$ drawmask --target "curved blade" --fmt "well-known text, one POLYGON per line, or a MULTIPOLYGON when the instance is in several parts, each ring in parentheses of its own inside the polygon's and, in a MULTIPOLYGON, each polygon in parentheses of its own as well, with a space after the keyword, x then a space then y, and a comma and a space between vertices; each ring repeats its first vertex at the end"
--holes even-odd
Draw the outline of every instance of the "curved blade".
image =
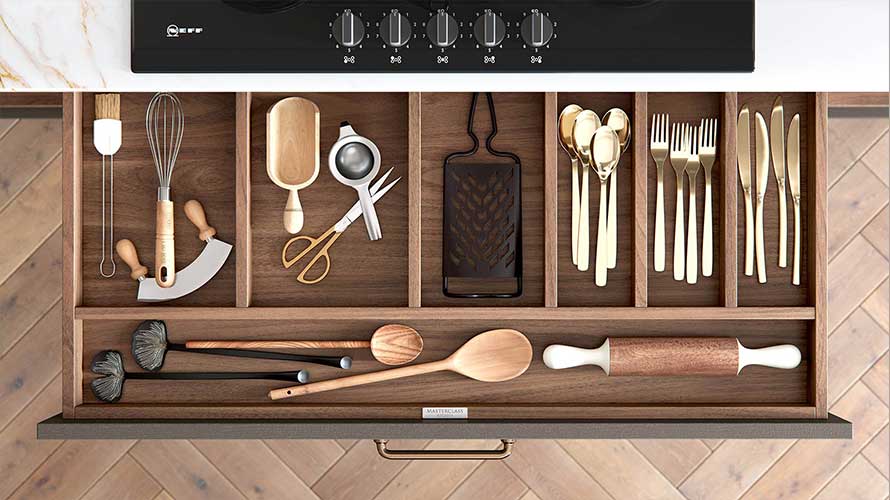
POLYGON ((788 132, 787 158, 788 162, 788 177, 791 193, 795 198, 800 196, 800 114, 795 114, 791 121, 788 132))
POLYGON ((216 239, 211 239, 207 243, 199 256, 190 264, 181 270, 177 271, 174 284, 168 288, 161 288, 154 279, 147 277, 139 282, 139 286, 137 300, 145 302, 157 302, 175 299, 191 293, 201 287, 214 276, 225 263, 232 249, 232 245, 216 239))

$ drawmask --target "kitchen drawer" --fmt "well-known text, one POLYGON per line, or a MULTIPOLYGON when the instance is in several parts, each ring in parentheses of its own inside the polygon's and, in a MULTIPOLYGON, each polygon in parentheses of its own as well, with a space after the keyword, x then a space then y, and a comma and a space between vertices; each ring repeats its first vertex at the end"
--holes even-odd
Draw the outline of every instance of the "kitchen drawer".
MULTIPOLYGON (((136 286, 122 268, 112 280, 99 278, 100 158, 92 147, 93 94, 64 94, 64 381, 62 414, 38 425, 43 438, 586 438, 851 437, 852 425, 826 412, 825 94, 784 94, 787 118, 800 111, 804 233, 802 286, 791 285, 790 270, 776 267, 775 242, 768 241, 769 282, 763 286, 740 273, 740 202, 735 155, 736 112, 743 102, 767 115, 775 93, 495 93, 499 131, 493 145, 515 152, 522 160, 522 242, 524 294, 514 299, 455 299, 442 294, 442 187, 444 155, 472 145, 465 132, 469 93, 179 93, 186 113, 186 131, 171 187, 178 211, 186 199, 200 199, 219 238, 236 247, 223 268, 206 286, 183 298, 155 305, 136 302, 136 286), (139 370, 129 355, 130 333, 144 319, 165 320, 172 340, 301 338, 366 340, 381 324, 400 323, 418 329, 425 341, 419 362, 441 360, 481 330, 515 328, 529 337, 535 355, 525 374, 504 383, 483 383, 445 372, 275 401, 268 400, 267 391, 285 384, 265 381, 128 381, 119 403, 101 403, 90 392, 90 362, 96 353, 110 348, 122 352, 128 372, 139 370), (331 273, 317 285, 298 284, 295 271, 281 267, 281 247, 290 237, 280 226, 286 192, 270 183, 265 171, 266 110, 279 99, 292 95, 307 97, 320 107, 322 171, 313 185, 300 195, 308 214, 302 234, 322 234, 354 201, 354 193, 327 174, 325 158, 345 119, 380 146, 384 167, 403 179, 376 206, 385 237, 371 247, 359 222, 331 248, 331 273), (669 112, 673 121, 720 117, 717 162, 714 168, 715 274, 692 286, 652 270, 655 166, 648 152, 649 116, 669 112), (572 101, 601 113, 614 106, 627 110, 633 124, 632 144, 618 165, 618 263, 604 289, 594 286, 593 272, 579 273, 571 262, 569 162, 557 143, 556 122, 561 108, 572 101), (542 362, 542 349, 555 342, 594 348, 607 337, 735 336, 748 348, 791 343, 802 352, 802 363, 790 371, 748 366, 739 377, 609 377, 600 369, 549 370, 542 362), (465 420, 423 420, 423 408, 465 408, 465 420)), ((142 122, 150 94, 123 93, 124 145, 114 164, 118 176, 116 233, 146 250, 152 249, 156 181, 142 122)), ((285 362, 170 353, 164 367, 170 371, 235 371, 293 369, 285 362)), ((184 263, 194 258, 202 246, 189 222, 176 214, 177 259, 184 263)), ((368 351, 351 350, 353 374, 380 370, 368 351)), ((778 228, 774 183, 767 194, 765 231, 773 236, 778 228)), ((307 365, 315 381, 343 376, 337 369, 307 365)), ((477 130, 487 130, 488 115, 477 112, 477 130)), ((596 215, 599 191, 591 188, 591 215, 596 215)), ((666 197, 667 214, 672 214, 673 198, 666 197)))

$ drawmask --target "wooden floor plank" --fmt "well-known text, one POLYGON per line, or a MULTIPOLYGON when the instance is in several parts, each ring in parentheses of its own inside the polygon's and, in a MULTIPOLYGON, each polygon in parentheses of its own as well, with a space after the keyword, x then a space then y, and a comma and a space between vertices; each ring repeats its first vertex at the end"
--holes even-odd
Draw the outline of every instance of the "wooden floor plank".
POLYGON ((890 332, 890 280, 885 280, 883 284, 876 290, 862 303, 861 307, 882 327, 885 332, 890 332))
POLYGON ((126 454, 83 496, 80 500, 151 500, 161 493, 161 487, 133 458, 126 454))
POLYGON ((0 241, 0 255, 4 257, 0 262, 0 283, 4 282, 46 239, 61 223, 61 205, 60 201, 61 185, 61 155, 52 164, 45 169, 15 198, 0 213, 0 233, 3 237, 0 241))
MULTIPOLYGON (((372 442, 361 441, 355 445, 312 486, 313 491, 323 500, 355 500, 372 499, 403 469, 407 466, 409 462, 386 460, 381 458, 372 442)), ((394 440, 389 443, 394 449, 403 448, 418 449, 426 446, 429 442, 414 440, 398 441, 394 440)))
POLYGON ((651 439, 649 440, 632 440, 632 445, 674 485, 680 484, 711 452, 710 448, 699 440, 683 440, 651 439))
POLYGON ((866 226, 862 232, 863 236, 886 258, 890 258, 890 206, 888 206, 872 219, 870 223, 866 226))
POLYGON ((865 312, 859 307, 838 327, 830 337, 828 345, 828 400, 831 405, 866 373, 888 350, 888 334, 865 312))
MULTIPOLYGON (((412 461, 394 477, 376 497, 377 500, 409 500, 417 498, 434 499, 447 498, 481 463, 480 461, 458 460, 456 461, 412 461), (418 478, 424 478, 421 482, 418 478)), ((427 445, 426 449, 493 449, 499 445, 499 441, 471 440, 434 440, 427 445)))
POLYGON ((864 384, 858 383, 831 408, 832 413, 855 423, 856 427, 852 440, 800 440, 764 475, 759 479, 743 498, 749 499, 780 498, 808 498, 815 494, 868 443, 888 423, 888 409, 864 384))
POLYGON ((890 186, 890 161, 887 160, 890 158, 890 133, 885 133, 881 139, 866 153, 862 160, 875 174, 886 185, 890 186))
POLYGON ((210 499, 240 499, 245 497, 188 441, 163 441, 140 441, 130 451, 130 455, 159 482, 162 487, 177 499, 201 498, 210 499))
POLYGON ((794 444, 795 440, 726 440, 678 488, 688 499, 707 500, 718 498, 737 498, 745 491, 781 456, 794 444))
POLYGON ((0 165, 0 210, 4 207, 54 158, 60 155, 62 136, 60 119, 33 119, 29 118, 20 120, 4 135, 0 124, 0 154, 0 165))
POLYGON ((566 450, 612 497, 620 499, 683 499, 680 493, 628 440, 563 440, 559 442, 566 450))
POLYGON ((261 440, 214 440, 212 441, 193 441, 192 444, 230 481, 249 499, 272 499, 287 498, 316 499, 317 497, 307 485, 272 452, 261 440))
POLYGON ((609 495, 556 441, 546 440, 528 440, 518 443, 513 454, 503 461, 541 500, 557 499, 561 500, 580 499, 587 500, 610 499, 609 495))
POLYGON ((829 120, 827 149, 828 153, 827 170, 829 186, 835 182, 853 163, 863 156, 868 150, 888 129, 886 121, 867 117, 842 117, 829 120))
POLYGON ((862 455, 867 458, 872 465, 886 478, 890 478, 890 434, 886 425, 883 430, 862 450, 862 455))
POLYGON ((154 499, 155 500, 176 500, 165 490, 159 493, 154 499))
POLYGON ((485 461, 448 497, 448 500, 516 500, 522 497, 528 489, 522 481, 507 467, 499 461, 485 461))
POLYGON ((8 498, 31 474, 41 464, 61 445, 61 441, 36 440, 36 423, 61 412, 61 376, 56 376, 52 382, 45 388, 4 428, 0 432, 0 493, 0 498, 8 498))
POLYGON ((19 339, 33 325, 60 299, 62 281, 61 277, 62 267, 61 254, 62 236, 60 228, 5 282, 0 285, 0 315, 3 319, 3 328, 0 328, 0 355, 6 353, 19 339))
POLYGON ((890 377, 890 362, 886 353, 865 375, 862 379, 865 384, 882 400, 884 404, 890 406, 890 377))
POLYGON ((80 497, 120 459, 132 445, 134 441, 120 440, 82 440, 80 441, 66 441, 42 464, 36 469, 11 497, 19 499, 52 499, 67 500, 80 497))
POLYGON ((716 439, 703 439, 702 442, 712 450, 716 449, 722 444, 724 440, 716 439))
POLYGON ((828 195, 828 251, 829 259, 834 258, 841 249, 845 247, 854 236, 858 235, 865 226, 888 205, 888 187, 879 180, 865 164, 858 162, 847 171, 830 189, 828 195))
POLYGON ((539 496, 532 490, 529 490, 524 494, 520 500, 541 500, 539 496))
POLYGON ((5 137, 5 135, 22 119, 18 118, 0 118, 0 140, 5 137))
POLYGON ((888 261, 876 251, 874 247, 861 236, 856 236, 847 247, 842 250, 828 266, 828 332, 832 331, 851 313, 857 308, 862 301, 876 289, 888 277, 888 261))
POLYGON ((841 498, 864 500, 882 500, 888 496, 888 483, 878 470, 873 466, 862 456, 856 456, 813 500, 836 500, 841 498))
POLYGON ((302 481, 311 486, 338 460, 343 456, 344 451, 334 440, 268 440, 264 441, 272 450, 289 468, 293 470, 302 481))

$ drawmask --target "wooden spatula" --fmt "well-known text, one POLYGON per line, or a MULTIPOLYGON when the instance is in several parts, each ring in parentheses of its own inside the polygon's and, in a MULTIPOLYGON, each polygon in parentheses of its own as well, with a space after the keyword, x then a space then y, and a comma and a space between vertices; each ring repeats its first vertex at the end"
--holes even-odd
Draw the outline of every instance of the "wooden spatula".
POLYGON ((451 355, 443 360, 319 382, 306 385, 289 387, 270 391, 269 395, 271 399, 275 400, 390 380, 442 371, 451 371, 479 381, 488 382, 498 382, 513 379, 526 371, 532 359, 532 346, 526 337, 519 331, 508 329, 498 329, 484 332, 473 337, 451 355))
POLYGON ((284 227, 291 234, 297 234, 303 227, 304 216, 297 190, 306 188, 313 183, 319 172, 319 145, 320 141, 319 126, 319 109, 312 101, 297 97, 290 97, 280 101, 271 107, 267 114, 267 172, 271 180, 281 188, 290 190, 284 213, 284 227))

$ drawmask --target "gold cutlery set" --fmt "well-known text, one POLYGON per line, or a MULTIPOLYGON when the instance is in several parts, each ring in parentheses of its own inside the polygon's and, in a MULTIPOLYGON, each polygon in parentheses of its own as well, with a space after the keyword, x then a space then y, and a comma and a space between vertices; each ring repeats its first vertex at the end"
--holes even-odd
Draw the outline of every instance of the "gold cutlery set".
POLYGON ((595 112, 572 103, 563 109, 558 120, 559 142, 572 161, 572 262, 581 271, 587 271, 589 267, 590 234, 589 229, 589 170, 593 169, 600 181, 600 200, 597 231, 597 244, 595 260, 595 283, 601 287, 607 285, 607 270, 616 268, 617 262, 617 168, 621 154, 629 147, 631 136, 631 124, 628 115, 619 108, 610 109, 601 120, 595 112), (581 175, 579 184, 579 169, 581 175))
POLYGON ((664 162, 669 158, 677 178, 676 212, 673 257, 673 274, 675 280, 681 281, 685 278, 688 284, 697 284, 699 271, 696 185, 696 180, 699 170, 703 169, 705 177, 705 191, 701 262, 701 272, 703 276, 712 276, 713 270, 712 172, 715 161, 718 123, 716 118, 702 119, 699 126, 683 123, 671 123, 669 114, 654 114, 652 118, 650 145, 650 152, 656 164, 657 176, 656 211, 654 249, 654 268, 656 272, 664 272, 665 266, 664 162), (684 243, 684 172, 689 179, 689 206, 687 239, 684 243))
POLYGON ((765 284, 767 280, 764 235, 764 200, 768 183, 770 158, 772 158, 773 170, 777 185, 779 216, 779 242, 778 267, 787 268, 787 225, 786 170, 794 211, 793 270, 792 284, 800 285, 800 200, 801 196, 800 179, 800 115, 795 113, 788 130, 786 150, 784 120, 784 109, 782 97, 778 96, 775 101, 771 114, 769 131, 762 113, 755 111, 755 197, 752 201, 750 113, 747 105, 742 106, 738 117, 737 140, 737 156, 740 182, 742 187, 745 204, 746 232, 745 242, 745 276, 754 276, 754 261, 756 256, 758 281, 765 284))

